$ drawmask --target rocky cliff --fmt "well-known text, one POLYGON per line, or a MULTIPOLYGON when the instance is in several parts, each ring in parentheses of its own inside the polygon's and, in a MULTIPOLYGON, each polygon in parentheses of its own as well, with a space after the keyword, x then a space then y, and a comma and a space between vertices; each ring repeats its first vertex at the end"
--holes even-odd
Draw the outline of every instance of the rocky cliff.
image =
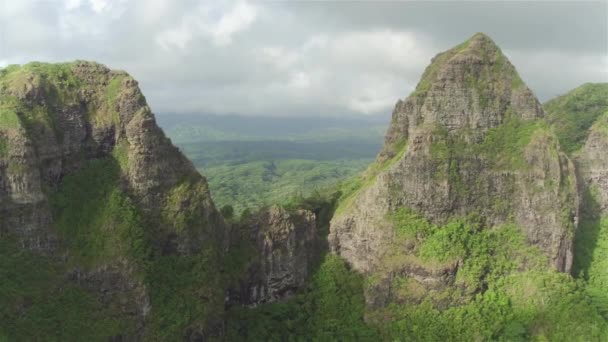
POLYGON ((310 276, 317 253, 318 238, 317 233, 317 220, 315 214, 308 210, 299 209, 290 211, 278 206, 274 206, 262 210, 240 222, 237 229, 244 231, 248 244, 254 248, 246 270, 236 289, 232 291, 230 301, 237 304, 253 306, 263 303, 274 302, 278 300, 287 299, 303 288, 310 276))
POLYGON ((552 268, 566 272, 571 269, 573 236, 578 222, 578 197, 574 165, 561 150, 559 142, 544 120, 545 113, 538 101, 520 78, 515 69, 491 39, 482 34, 476 34, 464 43, 436 56, 426 69, 415 91, 406 99, 397 101, 383 147, 376 161, 344 197, 331 223, 330 244, 332 251, 347 260, 354 269, 378 279, 367 292, 368 305, 385 303, 378 298, 390 291, 390 280, 397 276, 408 278, 411 287, 440 292, 463 287, 465 292, 476 291, 455 280, 466 265, 465 255, 439 258, 425 258, 422 247, 427 236, 421 229, 430 223, 433 231, 447 227, 456 220, 474 221, 475 231, 513 225, 525 236, 528 243, 542 250, 552 268), (403 215, 425 219, 409 229, 408 235, 399 233, 403 215))
MULTIPOLYGON (((100 64, 79 61, 72 63, 51 65, 39 63, 7 67, 0 72, 0 238, 13 240, 21 249, 54 260, 59 277, 78 285, 124 319, 137 322, 135 331, 112 331, 117 336, 154 335, 152 326, 183 330, 183 334, 206 335, 219 319, 204 313, 185 322, 171 322, 169 318, 159 316, 172 301, 185 300, 185 293, 166 294, 156 285, 173 283, 165 277, 181 276, 179 265, 200 262, 201 267, 218 268, 224 239, 224 223, 213 204, 205 180, 161 131, 135 80, 125 72, 111 70, 100 64), (155 273, 162 270, 176 273, 158 277, 155 273)), ((219 275, 215 272, 207 272, 192 281, 207 282, 220 290, 197 288, 200 302, 221 312, 223 301, 219 275)), ((55 296, 62 291, 62 281, 50 285, 48 296, 55 296)), ((18 310, 27 312, 28 306, 18 306, 18 310)))
POLYGON ((580 152, 576 154, 575 159, 579 171, 581 176, 583 190, 593 194, 596 208, 600 214, 608 215, 608 152, 608 112, 600 116, 590 129, 588 136, 580 152))

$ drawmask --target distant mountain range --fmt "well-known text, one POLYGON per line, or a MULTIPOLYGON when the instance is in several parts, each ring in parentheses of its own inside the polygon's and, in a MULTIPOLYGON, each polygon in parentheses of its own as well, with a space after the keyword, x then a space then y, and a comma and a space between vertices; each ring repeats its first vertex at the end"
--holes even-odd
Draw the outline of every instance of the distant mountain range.
POLYGON ((313 115, 309 117, 275 117, 201 114, 176 114, 162 113, 157 115, 158 123, 172 139, 176 143, 207 141, 281 140, 298 141, 326 141, 350 139, 377 141, 378 137, 383 137, 389 120, 389 116, 333 117, 317 117, 313 115))

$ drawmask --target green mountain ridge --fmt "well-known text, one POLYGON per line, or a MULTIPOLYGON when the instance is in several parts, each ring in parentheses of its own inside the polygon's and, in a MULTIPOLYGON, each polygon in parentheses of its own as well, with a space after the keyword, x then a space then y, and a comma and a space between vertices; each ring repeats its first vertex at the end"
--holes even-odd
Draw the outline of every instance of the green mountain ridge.
POLYGON ((548 101, 543 105, 548 115, 548 120, 552 125, 560 141, 562 147, 566 152, 571 153, 575 152, 583 146, 591 127, 600 115, 604 114, 608 105, 608 84, 604 83, 587 83, 563 95, 548 101))

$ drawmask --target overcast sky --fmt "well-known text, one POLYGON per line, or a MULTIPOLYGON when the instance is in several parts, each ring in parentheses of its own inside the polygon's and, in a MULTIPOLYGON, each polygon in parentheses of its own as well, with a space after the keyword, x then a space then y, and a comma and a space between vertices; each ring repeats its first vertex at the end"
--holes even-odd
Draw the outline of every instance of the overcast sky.
POLYGON ((31 61, 68 61, 76 59, 95 60, 111 67, 128 71, 139 81, 149 103, 156 113, 177 112, 224 113, 279 115, 320 115, 389 114, 397 99, 406 97, 414 88, 425 67, 434 55, 463 41, 479 30, 491 36, 513 62, 522 77, 542 101, 563 93, 585 82, 608 82, 608 1, 536 2, 508 1, 475 2, 369 1, 262 1, 80 0, 0 0, 0 66, 31 61))

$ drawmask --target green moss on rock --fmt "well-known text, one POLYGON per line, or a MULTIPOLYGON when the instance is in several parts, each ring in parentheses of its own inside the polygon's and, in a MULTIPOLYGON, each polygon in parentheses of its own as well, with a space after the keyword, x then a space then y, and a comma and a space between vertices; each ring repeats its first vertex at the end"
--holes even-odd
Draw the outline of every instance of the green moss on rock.
POLYGON ((407 151, 407 142, 404 140, 400 140, 395 146, 397 152, 393 158, 380 162, 377 161, 373 163, 360 175, 355 176, 348 180, 338 184, 340 195, 335 212, 336 215, 344 212, 353 202, 359 193, 375 183, 378 174, 387 170, 404 156, 407 151))
POLYGON ((87 265, 91 267, 127 256, 139 261, 145 260, 148 254, 147 243, 140 214, 131 200, 119 187, 119 167, 112 158, 92 161, 80 171, 64 178, 57 192, 52 195, 50 200, 53 210, 57 229, 64 238, 74 262, 81 265, 87 265))
POLYGON ((134 324, 126 320, 117 318, 117 313, 102 305, 94 294, 77 285, 64 282, 65 265, 22 249, 16 240, 9 236, 1 236, 0 241, 0 302, 0 335, 8 341, 26 340, 67 341, 85 340, 94 341, 108 340, 131 330, 134 324))

